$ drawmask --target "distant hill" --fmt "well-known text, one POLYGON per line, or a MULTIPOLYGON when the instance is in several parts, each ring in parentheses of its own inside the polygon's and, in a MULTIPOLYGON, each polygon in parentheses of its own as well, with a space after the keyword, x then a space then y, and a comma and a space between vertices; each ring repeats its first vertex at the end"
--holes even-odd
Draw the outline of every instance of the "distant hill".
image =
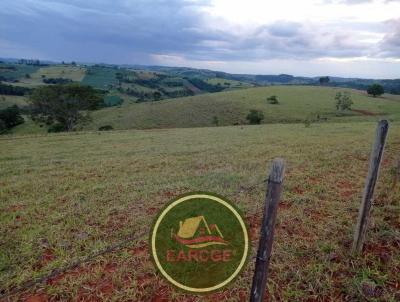
POLYGON ((365 121, 376 120, 383 116, 392 120, 400 120, 400 98, 391 95, 380 98, 373 98, 357 90, 348 90, 354 102, 352 111, 336 112, 334 96, 337 92, 344 90, 332 87, 298 86, 291 86, 278 86, 260 87, 193 96, 155 102, 133 103, 125 102, 123 106, 102 109, 92 113, 93 121, 83 128, 95 130, 102 126, 110 125, 115 129, 138 129, 196 127, 238 125, 248 124, 246 117, 250 110, 254 109, 262 111, 265 117, 262 123, 301 123, 307 120, 314 122, 365 121), (279 101, 276 105, 267 103, 267 98, 272 95, 276 95, 279 101))
MULTIPOLYGON (((320 86, 319 77, 298 77, 287 74, 273 75, 232 74, 204 69, 177 67, 127 65, 121 66, 105 64, 83 64, 77 63, 57 64, 35 60, 9 61, 0 61, 0 81, 4 91, 18 91, 18 93, 0 95, 0 109, 15 104, 22 108, 26 106, 27 97, 19 94, 20 90, 27 94, 38 86, 78 82, 92 86, 104 95, 105 106, 110 107, 93 112, 93 122, 82 127, 86 129, 97 129, 103 126, 111 126, 115 129, 135 129, 186 127, 197 127, 219 125, 238 125, 247 123, 246 116, 251 109, 261 110, 265 116, 264 123, 287 123, 302 122, 307 119, 320 121, 343 120, 349 119, 356 120, 374 119, 382 115, 398 120, 399 99, 389 96, 381 98, 372 98, 365 95, 366 87, 373 83, 381 83, 387 92, 400 95, 400 80, 380 80, 331 77, 329 83, 320 86), (336 92, 347 88, 364 90, 350 90, 354 101, 353 111, 338 115, 335 109, 334 98, 336 92), (268 104, 266 98, 272 95, 278 96, 280 104, 276 105, 268 104)), ((34 123, 27 123, 15 130, 22 129, 27 134, 34 123)), ((46 126, 35 127, 37 132, 46 131, 46 126)))
MULTIPOLYGON (((215 92, 255 86, 274 85, 319 85, 319 77, 301 77, 288 74, 268 75, 234 74, 212 70, 183 67, 150 66, 136 65, 90 64, 77 63, 61 64, 48 61, 7 59, 0 59, 0 81, 13 83, 15 85, 32 87, 47 84, 46 79, 51 84, 54 80, 69 79, 81 82, 109 92, 113 94, 118 93, 128 95, 135 98, 140 102, 195 95, 202 93, 215 92), (70 73, 78 68, 79 72, 72 78, 70 73), (58 73, 53 71, 58 69, 58 73)), ((365 90, 373 83, 379 83, 384 86, 386 92, 394 94, 400 94, 400 79, 372 79, 352 78, 330 77, 330 82, 324 86, 351 88, 365 90)))

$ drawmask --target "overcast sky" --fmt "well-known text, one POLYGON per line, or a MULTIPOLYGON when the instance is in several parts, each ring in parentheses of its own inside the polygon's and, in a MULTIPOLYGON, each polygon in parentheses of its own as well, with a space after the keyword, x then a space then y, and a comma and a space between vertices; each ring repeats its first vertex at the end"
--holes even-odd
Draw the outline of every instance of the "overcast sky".
POLYGON ((0 0, 0 57, 25 58, 87 62, 180 66, 198 67, 237 73, 279 74, 284 73, 308 76, 329 75, 376 78, 400 78, 400 0, 187 0, 0 0))

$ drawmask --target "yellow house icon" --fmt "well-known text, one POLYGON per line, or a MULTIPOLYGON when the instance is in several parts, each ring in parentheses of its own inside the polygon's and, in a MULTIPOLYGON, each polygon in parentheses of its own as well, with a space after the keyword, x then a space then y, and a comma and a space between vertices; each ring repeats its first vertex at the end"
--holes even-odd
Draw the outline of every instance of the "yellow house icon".
POLYGON ((179 229, 177 234, 173 234, 173 232, 171 229, 171 235, 179 242, 191 248, 200 248, 205 247, 211 245, 227 245, 228 243, 224 238, 218 226, 214 224, 209 225, 206 220, 204 216, 195 216, 197 217, 192 217, 179 222, 179 229))

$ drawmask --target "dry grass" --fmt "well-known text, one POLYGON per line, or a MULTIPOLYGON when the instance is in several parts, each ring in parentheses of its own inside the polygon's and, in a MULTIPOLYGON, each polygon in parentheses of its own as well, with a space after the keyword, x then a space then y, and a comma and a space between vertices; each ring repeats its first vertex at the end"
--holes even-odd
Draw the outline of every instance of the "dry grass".
MULTIPOLYGON (((264 180, 269 163, 277 155, 286 159, 288 168, 278 218, 267 297, 269 301, 397 301, 400 296, 400 190, 389 191, 391 184, 391 168, 400 152, 400 127, 396 123, 391 126, 365 250, 360 257, 350 256, 349 250, 366 172, 376 123, 313 124, 309 129, 300 124, 141 131, 118 131, 106 133, 85 133, 1 138, 0 143, 0 226, 0 283, 2 293, 25 281, 124 239, 134 231, 147 231, 159 208, 175 196, 193 190, 212 191, 228 197, 245 212, 250 228, 254 254, 257 241, 265 188, 261 185, 253 190, 236 193, 239 189, 264 180)), ((174 301, 243 301, 248 297, 254 261, 250 261, 242 275, 225 291, 202 297, 184 295, 159 278, 149 259, 146 236, 142 236, 121 251, 105 255, 44 284, 10 297, 10 301, 37 298, 66 301, 82 299, 89 301, 147 301, 165 298, 174 301)))
POLYGON ((28 87, 33 88, 42 85, 47 85, 42 81, 43 75, 47 78, 59 78, 70 79, 74 81, 80 82, 84 78, 86 69, 82 67, 72 66, 51 66, 49 67, 43 67, 39 69, 34 73, 31 74, 29 79, 24 77, 20 78, 18 83, 14 83, 14 85, 28 87))

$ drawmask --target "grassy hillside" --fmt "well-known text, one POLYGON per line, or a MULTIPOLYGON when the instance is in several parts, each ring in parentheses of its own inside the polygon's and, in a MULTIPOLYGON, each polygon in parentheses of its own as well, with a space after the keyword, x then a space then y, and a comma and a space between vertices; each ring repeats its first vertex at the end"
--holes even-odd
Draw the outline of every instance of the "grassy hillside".
POLYGON ((53 66, 37 67, 34 72, 30 73, 28 77, 24 74, 17 78, 18 82, 12 83, 13 85, 26 87, 33 88, 47 84, 43 82, 43 79, 52 79, 59 78, 66 79, 78 82, 82 80, 85 74, 85 68, 76 66, 55 65, 53 66))
POLYGON ((38 66, 27 65, 19 64, 8 64, 0 63, 0 79, 5 80, 13 81, 18 80, 25 77, 26 75, 30 75, 36 72, 39 68, 38 66))
POLYGON ((27 105, 26 97, 22 96, 2 95, 0 95, 0 109, 3 109, 9 107, 13 105, 16 105, 20 107, 23 107, 27 105))
POLYGON ((105 89, 110 88, 108 87, 114 85, 117 83, 116 74, 119 70, 115 68, 109 68, 98 66, 93 66, 88 68, 85 76, 82 81, 83 84, 90 85, 96 88, 105 89))
POLYGON ((103 255, 44 283, 11 297, 9 301, 78 300, 152 301, 163 298, 167 301, 187 301, 188 297, 170 287, 156 272, 150 260, 148 250, 148 233, 150 225, 161 207, 173 197, 192 190, 212 191, 228 197, 245 213, 252 241, 252 256, 245 270, 233 284, 221 292, 206 296, 192 297, 191 301, 243 301, 249 296, 255 251, 258 240, 265 190, 264 184, 245 190, 264 179, 271 160, 278 155, 288 162, 282 199, 279 207, 276 234, 271 261, 268 294, 271 301, 325 301, 364 301, 366 294, 373 301, 396 301, 400 294, 399 283, 400 191, 398 186, 391 192, 392 168, 400 152, 400 127, 398 123, 391 125, 364 252, 360 257, 351 256, 349 250, 368 165, 368 159, 376 123, 317 123, 308 128, 298 124, 206 128, 59 134, 42 136, 0 138, 0 244, 0 293, 5 293, 14 286, 116 243, 138 230, 139 235, 120 251, 103 255))
POLYGON ((319 121, 356 121, 375 120, 382 116, 391 119, 400 120, 400 104, 396 98, 371 98, 356 90, 349 90, 354 102, 352 108, 357 111, 346 112, 337 116, 334 97, 337 92, 345 89, 308 86, 272 86, 268 87, 253 88, 181 98, 177 99, 126 105, 119 108, 109 108, 93 112, 93 122, 86 129, 95 129, 104 125, 112 125, 115 129, 146 128, 200 127, 214 125, 214 116, 218 119, 220 125, 247 124, 246 116, 251 109, 263 110, 265 117, 264 123, 286 123, 301 122, 307 119, 315 119, 319 117, 319 121), (268 104, 266 98, 272 95, 276 95, 280 101, 278 105, 268 104))

